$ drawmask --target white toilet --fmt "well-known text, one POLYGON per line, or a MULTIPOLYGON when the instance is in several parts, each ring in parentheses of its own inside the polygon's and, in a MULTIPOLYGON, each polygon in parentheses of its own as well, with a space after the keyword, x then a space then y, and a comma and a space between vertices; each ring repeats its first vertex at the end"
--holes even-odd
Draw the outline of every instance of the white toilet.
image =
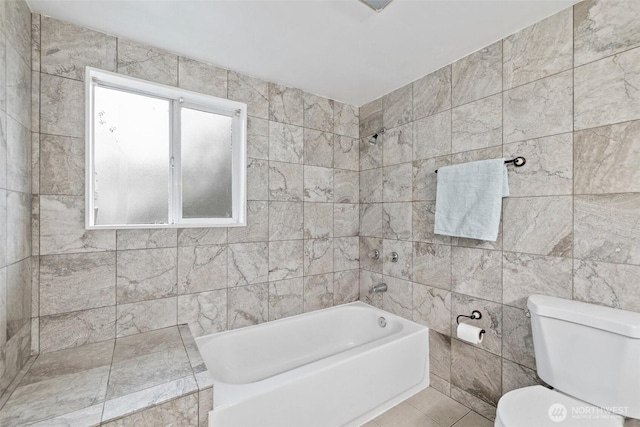
POLYGON ((624 417, 640 418, 640 314, 586 303, 539 295, 529 296, 527 305, 530 312, 538 376, 554 388, 553 390, 540 386, 525 387, 506 393, 498 402, 495 427, 606 427, 623 427, 624 417))

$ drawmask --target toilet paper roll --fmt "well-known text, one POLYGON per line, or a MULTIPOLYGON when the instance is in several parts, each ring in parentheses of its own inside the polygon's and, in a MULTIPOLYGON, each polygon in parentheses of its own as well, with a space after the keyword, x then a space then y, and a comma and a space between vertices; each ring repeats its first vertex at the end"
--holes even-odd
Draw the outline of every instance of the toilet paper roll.
POLYGON ((457 328, 457 337, 462 340, 474 344, 479 344, 482 342, 484 334, 484 329, 471 325, 463 323, 460 323, 457 328))

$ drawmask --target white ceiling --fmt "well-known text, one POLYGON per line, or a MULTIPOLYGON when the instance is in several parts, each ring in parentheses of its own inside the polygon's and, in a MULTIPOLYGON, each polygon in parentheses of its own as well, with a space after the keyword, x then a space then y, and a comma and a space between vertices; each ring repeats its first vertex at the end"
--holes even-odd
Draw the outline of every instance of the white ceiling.
POLYGON ((366 103, 567 7, 578 0, 395 0, 379 14, 357 0, 26 0, 34 12, 144 43, 240 72, 359 106, 366 103))

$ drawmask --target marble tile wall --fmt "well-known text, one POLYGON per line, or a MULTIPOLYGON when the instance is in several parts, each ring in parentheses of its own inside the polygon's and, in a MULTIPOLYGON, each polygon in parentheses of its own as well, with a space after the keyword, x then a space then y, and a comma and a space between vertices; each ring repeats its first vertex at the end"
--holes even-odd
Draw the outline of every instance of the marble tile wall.
POLYGON ((529 320, 525 315, 527 296, 539 293, 640 311, 640 168, 640 26, 640 2, 592 0, 582 2, 365 105, 360 108, 360 285, 361 299, 430 327, 432 386, 487 417, 495 417, 495 406, 502 393, 538 382, 529 320), (496 243, 433 235, 436 187, 435 169, 446 165, 497 157, 512 158, 519 155, 528 159, 524 168, 509 167, 510 197, 504 200, 501 230, 496 243), (476 323, 488 332, 482 344, 475 347, 455 338, 456 314, 469 314, 475 308, 485 315, 476 323), (389 285, 388 293, 370 298, 367 288, 382 281, 389 285), (384 125, 389 129, 374 147, 366 143, 367 138, 384 125), (368 256, 374 248, 383 254, 378 262, 368 256), (399 253, 399 263, 391 263, 390 252, 399 253))
POLYGON ((176 55, 166 51, 33 14, 33 72, 39 89, 35 94, 34 108, 39 119, 34 141, 34 232, 35 252, 38 256, 35 306, 37 349, 43 353, 188 322, 195 336, 246 326, 359 299, 359 190, 359 108, 176 55), (86 231, 84 227, 84 66, 90 66, 248 103, 248 226, 239 228, 86 231))
POLYGON ((0 397, 28 360, 31 351, 32 237, 31 225, 32 203, 31 173, 32 159, 31 151, 32 139, 31 87, 32 83, 31 60, 31 13, 24 0, 0 2, 0 397))

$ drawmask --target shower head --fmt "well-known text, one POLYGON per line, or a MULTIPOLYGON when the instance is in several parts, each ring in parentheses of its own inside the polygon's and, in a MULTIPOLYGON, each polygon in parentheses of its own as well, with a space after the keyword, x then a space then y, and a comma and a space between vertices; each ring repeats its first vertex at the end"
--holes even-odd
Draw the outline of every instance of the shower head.
POLYGON ((384 134, 386 130, 387 129, 383 127, 370 137, 368 141, 370 145, 376 145, 378 136, 384 134))

